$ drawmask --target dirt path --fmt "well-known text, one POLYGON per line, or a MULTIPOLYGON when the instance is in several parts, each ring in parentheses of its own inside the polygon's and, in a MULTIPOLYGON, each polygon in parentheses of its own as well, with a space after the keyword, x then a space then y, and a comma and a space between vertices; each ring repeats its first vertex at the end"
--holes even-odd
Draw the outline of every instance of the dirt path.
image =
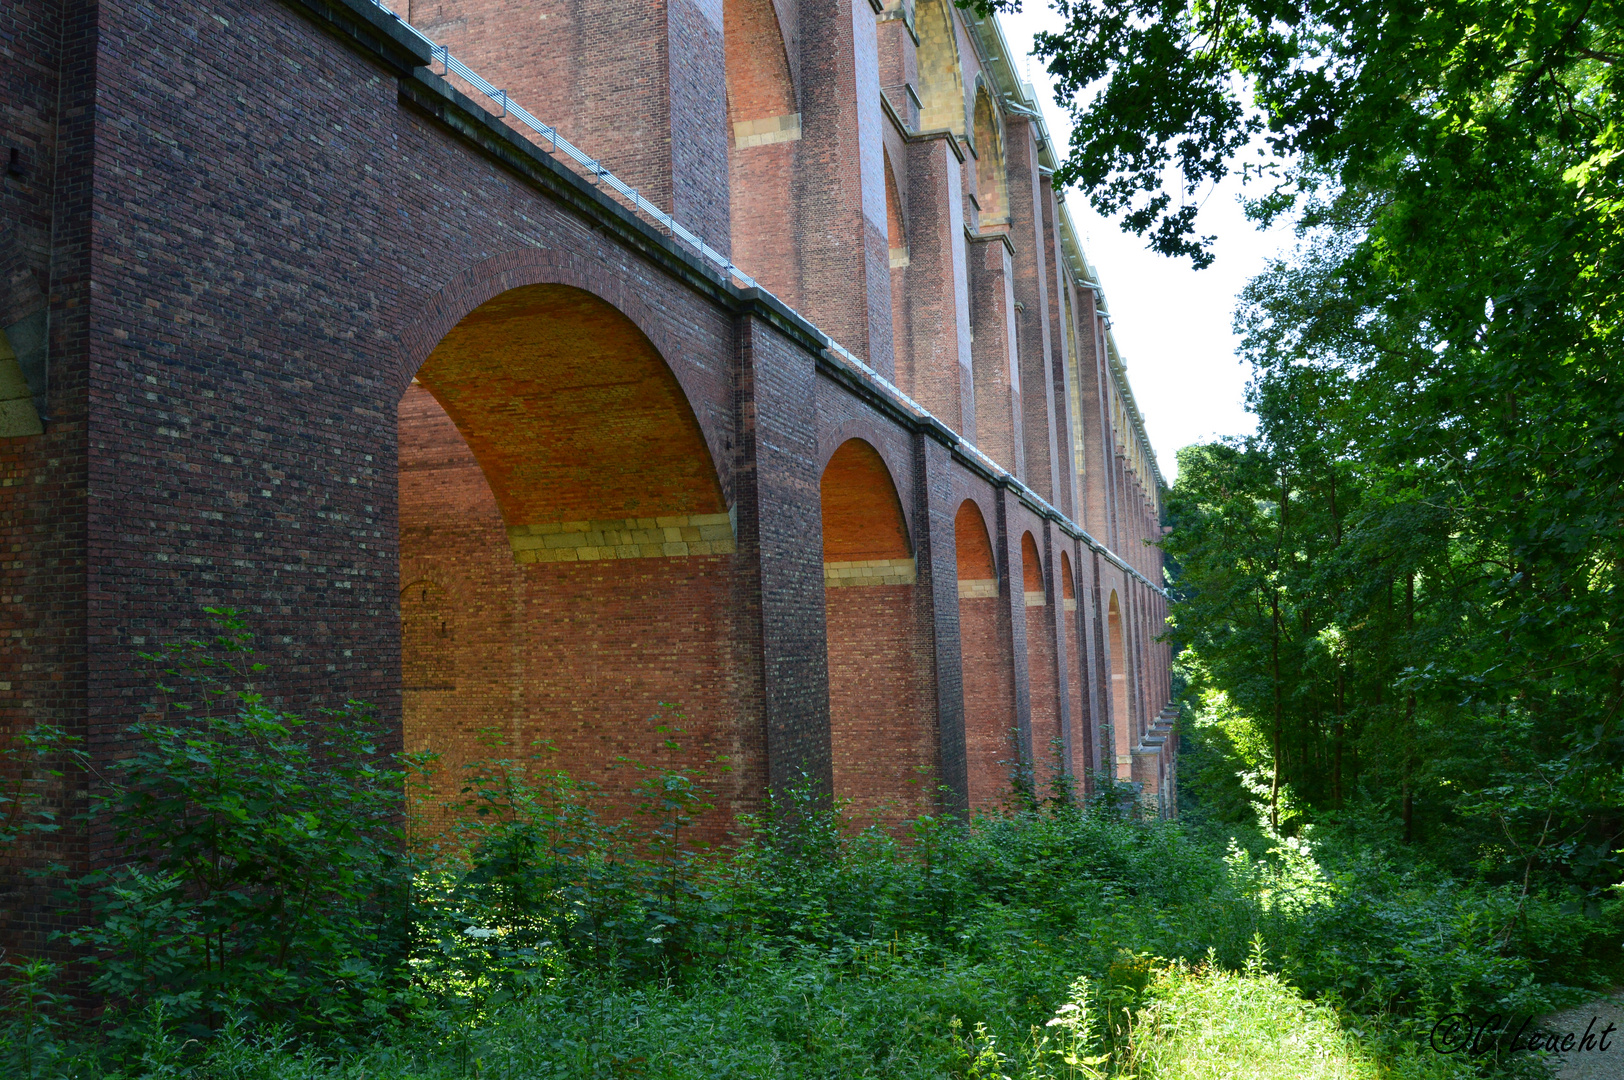
POLYGON ((1607 998, 1551 1014, 1543 1019, 1542 1026, 1550 1032, 1573 1036, 1572 1048, 1567 1054, 1553 1053, 1554 1074, 1561 1080, 1624 1080, 1624 989, 1607 998))

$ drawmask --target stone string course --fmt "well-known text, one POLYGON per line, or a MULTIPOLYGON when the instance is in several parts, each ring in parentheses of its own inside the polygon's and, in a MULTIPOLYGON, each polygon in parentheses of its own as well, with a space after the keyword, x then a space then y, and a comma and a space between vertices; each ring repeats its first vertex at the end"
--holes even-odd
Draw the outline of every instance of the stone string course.
POLYGON ((507 531, 515 562, 522 564, 733 554, 737 549, 732 514, 697 514, 593 521, 572 521, 512 526, 507 531))
POLYGON ((914 558, 901 559, 867 560, 840 562, 825 561, 824 566, 825 588, 878 585, 911 585, 917 582, 917 566, 914 558))

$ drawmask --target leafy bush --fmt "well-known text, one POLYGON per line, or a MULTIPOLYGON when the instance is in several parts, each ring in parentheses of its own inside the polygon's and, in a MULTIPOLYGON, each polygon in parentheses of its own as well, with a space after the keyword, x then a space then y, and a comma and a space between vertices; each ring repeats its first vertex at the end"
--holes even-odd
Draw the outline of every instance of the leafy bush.
POLYGON ((234 612, 213 610, 218 631, 212 638, 173 645, 148 658, 163 666, 156 709, 127 730, 128 755, 114 762, 91 813, 90 827, 107 830, 126 854, 124 865, 80 878, 77 886, 95 911, 92 923, 71 936, 96 969, 92 987, 128 1010, 158 1005, 191 1036, 205 1035, 237 1011, 306 1029, 347 1027, 387 1009, 405 963, 407 870, 400 828, 403 774, 379 749, 382 733, 366 707, 354 702, 310 720, 276 710, 253 690, 252 639, 234 612))

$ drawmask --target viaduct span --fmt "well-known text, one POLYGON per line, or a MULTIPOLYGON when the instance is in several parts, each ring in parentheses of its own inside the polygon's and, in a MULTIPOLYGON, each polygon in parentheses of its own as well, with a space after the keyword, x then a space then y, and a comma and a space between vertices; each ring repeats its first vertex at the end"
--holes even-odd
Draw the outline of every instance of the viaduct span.
MULTIPOLYGON (((19 0, 0 13, 6 168, 0 201, 0 724, 13 731, 46 720, 84 736, 93 760, 109 760, 151 691, 136 654, 195 629, 204 604, 242 608, 260 637, 270 696, 299 711, 355 697, 375 702, 411 747, 441 748, 453 768, 488 728, 521 745, 550 739, 562 765, 615 785, 604 764, 655 745, 645 717, 672 701, 684 712, 685 753, 731 761, 720 791, 723 819, 804 771, 879 818, 997 804, 1018 761, 1043 785, 1054 770, 1127 779, 1165 808, 1174 783, 1159 528, 1161 482, 1107 324, 1100 289, 1053 184, 1050 138, 997 27, 939 0, 405 0, 393 14, 366 0, 19 0), (519 104, 598 164, 585 167, 516 116, 519 104), (488 98, 457 71, 472 70, 506 93, 488 98), (639 193, 634 206, 601 170, 639 193)), ((94 861, 96 844, 68 830, 58 856, 94 861)))

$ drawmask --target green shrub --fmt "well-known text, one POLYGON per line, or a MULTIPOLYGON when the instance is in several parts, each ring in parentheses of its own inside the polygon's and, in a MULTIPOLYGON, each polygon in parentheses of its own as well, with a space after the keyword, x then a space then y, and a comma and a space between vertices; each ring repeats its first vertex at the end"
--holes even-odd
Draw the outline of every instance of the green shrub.
POLYGON ((255 691, 251 638, 234 612, 211 610, 218 632, 211 638, 169 646, 151 659, 163 665, 158 707, 127 731, 128 754, 114 762, 90 815, 90 828, 108 831, 126 855, 123 866, 86 875, 76 883, 95 914, 91 924, 71 935, 95 969, 92 987, 134 1016, 154 1004, 191 1036, 206 1035, 236 1011, 303 1029, 342 1029, 385 1011, 402 976, 407 940, 407 867, 400 828, 403 774, 379 749, 381 733, 367 708, 355 702, 309 720, 274 709, 255 691))

